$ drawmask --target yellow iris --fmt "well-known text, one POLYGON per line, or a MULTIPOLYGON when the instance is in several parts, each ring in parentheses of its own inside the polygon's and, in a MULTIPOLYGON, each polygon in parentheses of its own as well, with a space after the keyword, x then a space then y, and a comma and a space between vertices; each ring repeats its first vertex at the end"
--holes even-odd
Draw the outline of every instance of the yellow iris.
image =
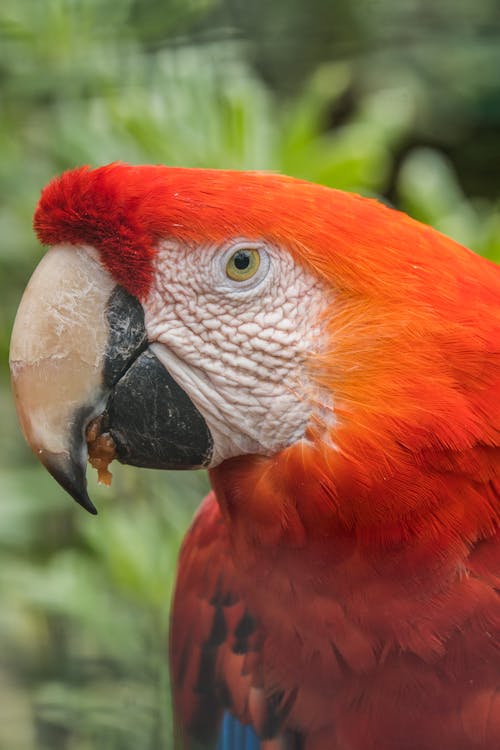
POLYGON ((252 277, 258 270, 260 263, 260 256, 259 251, 251 248, 244 248, 236 251, 229 259, 226 266, 226 273, 229 278, 235 281, 244 281, 252 277))

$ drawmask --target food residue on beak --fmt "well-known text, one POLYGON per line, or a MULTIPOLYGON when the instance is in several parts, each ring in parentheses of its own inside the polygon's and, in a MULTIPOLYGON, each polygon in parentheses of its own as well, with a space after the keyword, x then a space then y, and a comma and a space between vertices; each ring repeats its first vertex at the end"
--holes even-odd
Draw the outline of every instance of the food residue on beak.
POLYGON ((88 459, 93 468, 97 470, 98 478, 98 482, 107 486, 111 486, 112 474, 108 468, 109 464, 116 458, 116 446, 110 434, 106 432, 101 432, 102 420, 102 414, 90 422, 86 430, 86 440, 88 448, 88 459))

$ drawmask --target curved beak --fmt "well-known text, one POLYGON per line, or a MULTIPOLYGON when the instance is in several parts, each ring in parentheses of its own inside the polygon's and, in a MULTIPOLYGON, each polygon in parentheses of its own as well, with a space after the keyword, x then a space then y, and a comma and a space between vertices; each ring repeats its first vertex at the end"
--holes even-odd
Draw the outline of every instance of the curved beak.
POLYGON ((33 274, 20 303, 11 339, 10 362, 14 398, 23 433, 34 453, 65 490, 88 511, 95 514, 96 510, 88 495, 85 473, 88 455, 89 425, 93 425, 92 441, 103 431, 113 446, 113 455, 124 463, 157 468, 194 468, 209 464, 213 446, 211 435, 201 414, 148 347, 143 310, 138 300, 118 286, 89 249, 60 245, 48 251, 33 274))

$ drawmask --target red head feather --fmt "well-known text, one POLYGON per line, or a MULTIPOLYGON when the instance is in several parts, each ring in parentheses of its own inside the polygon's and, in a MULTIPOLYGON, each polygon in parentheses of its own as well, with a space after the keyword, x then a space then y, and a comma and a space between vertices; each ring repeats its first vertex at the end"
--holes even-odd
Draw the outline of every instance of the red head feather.
POLYGON ((389 295, 426 297, 430 289, 441 291, 451 302, 458 277, 465 290, 475 283, 474 275, 487 279, 492 271, 486 260, 471 267, 469 252, 436 232, 372 200, 287 177, 268 173, 170 168, 162 166, 134 166, 116 163, 96 169, 84 167, 67 172, 50 182, 43 191, 34 218, 35 229, 42 243, 92 244, 99 249, 107 267, 128 290, 140 296, 146 294, 151 278, 151 260, 160 239, 177 238, 198 244, 238 237, 265 239, 284 245, 340 288, 367 289, 389 295))

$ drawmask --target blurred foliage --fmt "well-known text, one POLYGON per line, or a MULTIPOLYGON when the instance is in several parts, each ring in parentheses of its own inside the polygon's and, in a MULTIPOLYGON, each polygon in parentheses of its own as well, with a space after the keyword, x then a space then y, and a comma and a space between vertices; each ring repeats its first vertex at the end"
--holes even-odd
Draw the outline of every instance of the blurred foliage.
POLYGON ((41 252, 31 232, 31 216, 41 187, 56 173, 82 163, 100 164, 115 160, 201 166, 276 170, 344 189, 379 196, 491 258, 500 260, 500 213, 497 176, 500 153, 500 58, 499 5, 493 0, 436 5, 432 0, 380 0, 376 3, 318 0, 253 1, 231 0, 1 0, 0 15, 0 348, 2 355, 0 402, 0 592, 0 747, 12 750, 119 750, 170 747, 171 726, 166 661, 168 606, 179 541, 207 485, 204 475, 149 472, 117 466, 112 491, 103 491, 89 478, 101 514, 95 520, 79 511, 33 461, 19 434, 8 387, 7 360, 10 329, 21 292, 41 252))

